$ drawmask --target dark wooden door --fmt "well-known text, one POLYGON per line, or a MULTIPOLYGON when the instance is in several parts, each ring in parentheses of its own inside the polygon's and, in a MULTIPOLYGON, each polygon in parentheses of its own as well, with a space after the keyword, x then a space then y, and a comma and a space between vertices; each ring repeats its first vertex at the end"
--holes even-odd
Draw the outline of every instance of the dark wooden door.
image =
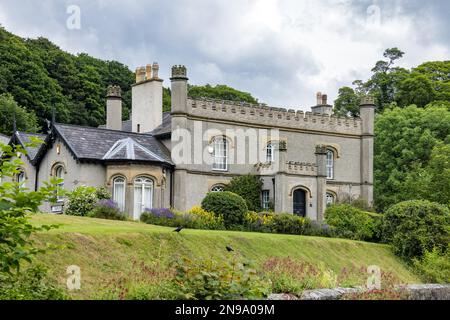
POLYGON ((299 189, 294 191, 293 198, 293 212, 294 214, 299 216, 304 217, 306 216, 306 194, 304 190, 299 189))

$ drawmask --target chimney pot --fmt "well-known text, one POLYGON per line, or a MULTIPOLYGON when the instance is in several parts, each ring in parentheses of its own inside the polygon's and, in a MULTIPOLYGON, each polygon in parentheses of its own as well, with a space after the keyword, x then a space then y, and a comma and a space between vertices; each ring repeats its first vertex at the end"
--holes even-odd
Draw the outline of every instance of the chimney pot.
POLYGON ((327 96, 328 95, 324 94, 322 96, 322 105, 327 105, 327 96))
POLYGON ((153 79, 159 79, 158 73, 159 71, 159 64, 157 62, 153 62, 152 68, 153 72, 153 79))
POLYGON ((320 92, 319 91, 316 95, 317 101, 317 105, 321 105, 322 103, 322 93, 320 92))
POLYGON ((149 64, 147 64, 146 67, 146 80, 150 80, 152 77, 152 66, 149 64))

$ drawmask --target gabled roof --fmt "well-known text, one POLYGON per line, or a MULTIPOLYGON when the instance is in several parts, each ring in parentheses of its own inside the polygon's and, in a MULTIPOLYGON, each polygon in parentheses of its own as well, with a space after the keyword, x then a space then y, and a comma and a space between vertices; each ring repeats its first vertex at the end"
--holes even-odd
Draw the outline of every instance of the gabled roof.
POLYGON ((27 158, 32 162, 34 162, 39 151, 42 147, 47 136, 48 135, 42 134, 29 133, 21 132, 17 132, 19 131, 15 132, 14 137, 18 140, 16 143, 18 142, 25 149, 27 153, 27 158), (25 145, 32 143, 32 138, 36 138, 42 140, 42 143, 40 143, 35 146, 31 147, 25 145))
POLYGON ((54 124, 54 130, 62 139, 76 158, 80 160, 93 161, 115 161, 122 160, 131 161, 129 160, 156 162, 166 163, 172 165, 170 154, 166 147, 150 134, 143 134, 112 130, 64 124, 54 124), (130 155, 134 154, 134 160, 130 155))

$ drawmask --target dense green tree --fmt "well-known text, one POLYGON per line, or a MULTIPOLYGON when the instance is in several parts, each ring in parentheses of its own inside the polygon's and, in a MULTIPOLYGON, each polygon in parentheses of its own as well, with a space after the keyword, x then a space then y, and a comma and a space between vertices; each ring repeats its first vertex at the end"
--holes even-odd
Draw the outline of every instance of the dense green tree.
POLYGON ((431 153, 431 157, 428 163, 424 165, 421 163, 415 163, 407 174, 401 189, 405 199, 420 199, 432 201, 450 206, 450 144, 438 143, 433 149, 431 153))
POLYGON ((253 97, 250 93, 239 91, 225 85, 220 85, 212 86, 208 84, 204 86, 189 86, 188 95, 193 98, 209 98, 225 100, 234 101, 241 101, 255 104, 259 101, 253 97))
POLYGON ((261 210, 261 195, 262 187, 263 183, 259 176, 249 174, 233 178, 230 182, 225 188, 225 191, 229 191, 239 195, 244 199, 246 203, 249 210, 257 212, 261 210))
MULTIPOLYGON (((412 198, 421 198, 418 194, 414 195, 405 187, 408 176, 418 172, 420 168, 426 167, 432 158, 432 152, 434 147, 441 143, 449 145, 450 141, 450 112, 446 106, 433 105, 425 108, 419 108, 415 106, 411 106, 404 108, 395 107, 387 109, 376 117, 375 128, 375 147, 374 166, 375 188, 375 204, 377 209, 382 211, 391 205, 412 198)), ((439 162, 445 161, 440 158, 433 162, 435 167, 439 167, 439 162)), ((422 186, 421 193, 425 195, 428 191, 426 186, 422 186)), ((446 201, 442 199, 438 202, 446 201)))
POLYGON ((29 39, 22 39, 0 28, 0 78, 0 93, 11 93, 20 106, 36 114, 41 130, 46 128, 46 120, 51 118, 52 108, 55 108, 57 121, 68 123, 96 126, 105 122, 105 99, 106 89, 109 84, 120 85, 122 89, 124 118, 128 119, 131 106, 131 85, 134 81, 134 74, 124 65, 115 61, 104 61, 91 57, 86 54, 73 55, 63 51, 45 38, 29 39))
POLYGON ((39 128, 36 115, 32 111, 30 112, 21 107, 17 105, 17 103, 14 99, 10 94, 0 94, 0 132, 8 135, 8 136, 12 135, 13 131, 13 120, 15 117, 16 121, 17 130, 22 131, 33 132, 37 132, 39 128))
POLYGON ((355 91, 355 90, 349 87, 343 87, 339 89, 338 96, 334 103, 334 114, 338 116, 351 116, 355 117, 359 116, 359 107, 360 97, 355 91))
POLYGON ((434 100, 434 91, 431 80, 430 80, 425 76, 418 73, 414 73, 402 81, 398 85, 398 91, 396 95, 398 105, 402 106, 415 105, 422 108, 434 100))

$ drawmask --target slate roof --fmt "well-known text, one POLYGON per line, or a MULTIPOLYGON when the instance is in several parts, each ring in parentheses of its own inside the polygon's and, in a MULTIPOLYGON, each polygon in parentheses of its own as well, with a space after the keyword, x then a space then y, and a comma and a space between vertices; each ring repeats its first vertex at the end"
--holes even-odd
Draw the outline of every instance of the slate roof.
MULTIPOLYGON (((122 121, 122 131, 128 132, 132 132, 132 124, 131 120, 124 120, 126 121, 122 121)), ((99 125, 99 128, 104 129, 106 129, 106 124, 104 125, 99 125)))
MULTIPOLYGON (((151 132, 150 133, 154 136, 160 136, 167 135, 171 133, 171 113, 169 112, 163 112, 162 119, 162 124, 155 129, 151 132)), ((132 124, 131 120, 124 120, 126 121, 122 121, 122 131, 128 132, 132 132, 132 124)), ((99 128, 105 129, 107 125, 100 125, 99 128)))
POLYGON ((152 135, 157 136, 167 135, 171 133, 171 113, 169 112, 164 112, 163 115, 162 120, 162 124, 155 129, 151 132, 152 135))
POLYGON ((171 160, 170 153, 166 147, 153 136, 149 134, 143 134, 89 127, 63 124, 55 124, 54 129, 68 146, 70 150, 74 153, 75 157, 81 160, 92 160, 96 161, 109 160, 124 160, 128 161, 132 160, 158 162, 161 162, 173 165, 171 160), (122 140, 128 140, 129 137, 133 142, 134 150, 134 159, 130 158, 124 148, 115 154, 113 158, 104 158, 112 147, 122 140), (150 151, 151 152, 143 152, 142 149, 150 151))
POLYGON ((33 162, 37 156, 38 152, 44 143, 43 143, 47 136, 47 135, 43 134, 39 134, 20 132, 16 132, 15 135, 18 139, 20 144, 24 147, 27 152, 27 156, 29 160, 33 162), (32 142, 31 137, 38 138, 43 141, 34 147, 25 146, 25 144, 33 143, 32 142))

